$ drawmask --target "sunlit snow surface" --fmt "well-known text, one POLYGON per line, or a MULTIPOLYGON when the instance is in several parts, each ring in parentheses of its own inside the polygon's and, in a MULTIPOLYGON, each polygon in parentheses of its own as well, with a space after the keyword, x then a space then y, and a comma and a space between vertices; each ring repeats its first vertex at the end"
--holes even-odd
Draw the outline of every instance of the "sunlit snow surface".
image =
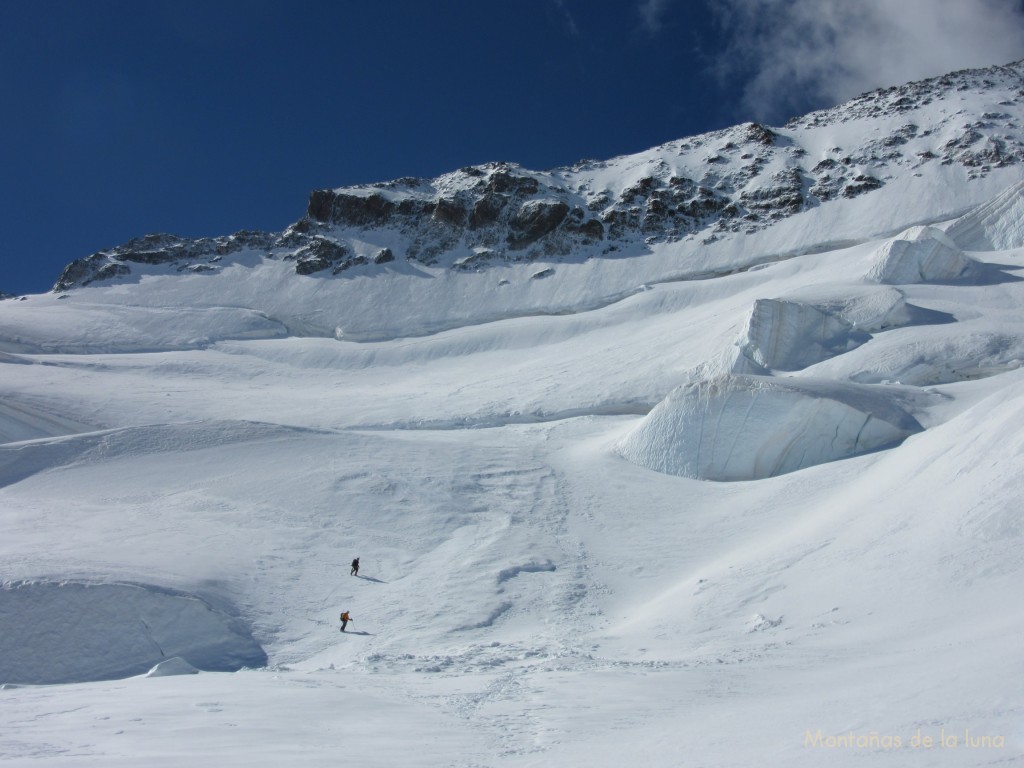
MULTIPOLYGON (((803 218, 805 252, 737 272, 703 279, 678 279, 679 253, 651 252, 632 277, 624 263, 563 265, 538 289, 534 263, 479 274, 394 277, 400 296, 418 279, 428 299, 458 297, 465 323, 426 335, 421 310, 383 302, 384 283, 350 281, 348 290, 369 292, 360 326, 390 329, 380 342, 295 334, 295 321, 241 299, 273 292, 280 264, 249 266, 250 273, 169 278, 0 303, 0 684, 0 760, 15 765, 362 765, 455 766, 1015 765, 1024 763, 1022 566, 1024 473, 1024 251, 1018 189, 955 222, 938 220, 919 199, 888 233, 873 232, 862 210, 863 241, 835 248, 829 211, 803 218), (578 312, 521 313, 488 323, 499 278, 527 309, 547 290, 578 312), (342 609, 354 620, 339 633, 342 609)), ((311 319, 334 312, 340 295, 301 278, 289 300, 311 319)))
POLYGON ((672 392, 618 446, 619 453, 630 460, 654 470, 693 478, 725 481, 762 479, 895 445, 921 429, 916 420, 896 404, 897 396, 884 388, 808 380, 744 376, 729 376, 680 387, 672 392))

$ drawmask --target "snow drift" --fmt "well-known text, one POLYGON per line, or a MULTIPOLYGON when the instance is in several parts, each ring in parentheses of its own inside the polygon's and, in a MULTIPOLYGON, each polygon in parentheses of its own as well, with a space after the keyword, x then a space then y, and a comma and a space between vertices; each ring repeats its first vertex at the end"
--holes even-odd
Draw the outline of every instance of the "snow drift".
POLYGON ((0 403, 0 444, 86 432, 95 428, 60 415, 46 412, 26 404, 9 400, 0 403))
POLYGON ((199 674, 198 670, 186 661, 178 657, 173 657, 157 664, 145 674, 146 677, 163 677, 194 674, 199 674))
POLYGON ((235 671, 241 668, 264 666, 268 658, 245 626, 238 620, 193 595, 174 592, 149 585, 30 581, 5 584, 0 590, 0 682, 30 684, 68 683, 121 678, 145 673, 162 662, 178 657, 197 669, 209 671, 235 671))
POLYGON ((715 380, 678 387, 616 446, 618 453, 631 462, 659 472, 700 479, 726 481, 762 479, 894 445, 923 428, 915 418, 895 403, 891 390, 834 382, 728 375, 715 380))
MULTIPOLYGON (((728 131, 582 169, 557 181, 572 205, 559 227, 607 224, 607 238, 549 259, 504 260, 506 223, 538 233, 561 215, 541 175, 468 171, 403 220, 442 236, 415 242, 416 231, 328 223, 320 206, 306 241, 177 259, 175 241, 142 240, 155 247, 100 255, 97 272, 59 294, 0 303, 0 438, 0 602, 0 761, 38 765, 334 766, 338 761, 409 766, 616 765, 625 738, 635 765, 806 765, 904 767, 907 751, 808 749, 803 734, 978 732, 1006 738, 1006 750, 944 750, 943 759, 961 766, 1015 762, 1020 744, 1022 518, 1017 509, 1024 486, 1024 279, 1024 248, 972 252, 982 279, 961 276, 963 240, 940 236, 952 219, 1024 175, 1021 66, 885 91, 778 129, 728 131), (466 263, 463 239, 429 265, 407 249, 446 248, 458 213, 501 210, 492 255, 466 263), (355 631, 338 632, 339 611, 352 610, 355 631), (473 193, 476 181, 496 194, 522 190, 507 200, 473 193), (981 131, 1007 136, 997 156, 981 131), (114 679, 39 688, 18 683, 114 679), (263 663, 271 669, 191 675, 263 663), (333 237, 349 250, 311 249, 333 237), (353 578, 346 563, 359 554, 364 569, 353 578), (971 90, 980 77, 1006 86, 971 90)), ((342 206, 351 219, 371 197, 349 196, 342 206)))
POLYGON ((946 231, 949 238, 962 248, 977 251, 1007 250, 1024 246, 1024 182, 1018 182, 982 205, 955 221, 946 231))

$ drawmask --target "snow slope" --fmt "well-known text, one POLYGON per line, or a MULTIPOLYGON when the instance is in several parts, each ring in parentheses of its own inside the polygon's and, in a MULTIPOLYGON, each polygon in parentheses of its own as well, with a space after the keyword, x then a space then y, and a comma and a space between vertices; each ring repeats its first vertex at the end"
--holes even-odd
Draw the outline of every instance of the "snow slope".
MULTIPOLYGON (((326 279, 294 274, 291 263, 261 257, 207 275, 163 272, 0 304, 0 762, 38 766, 363 764, 415 766, 678 765, 1024 765, 1024 705, 1020 697, 1024 531, 1018 503, 1024 488, 1024 248, 1017 237, 1020 169, 1011 164, 972 180, 950 165, 892 178, 883 189, 793 216, 766 229, 694 248, 681 266, 662 245, 634 258, 557 262, 550 277, 533 279, 541 263, 510 263, 473 273, 441 269, 326 279), (343 609, 354 617, 343 635, 336 620, 343 609)), ((825 149, 897 116, 869 116, 786 129, 828 131, 825 149)))

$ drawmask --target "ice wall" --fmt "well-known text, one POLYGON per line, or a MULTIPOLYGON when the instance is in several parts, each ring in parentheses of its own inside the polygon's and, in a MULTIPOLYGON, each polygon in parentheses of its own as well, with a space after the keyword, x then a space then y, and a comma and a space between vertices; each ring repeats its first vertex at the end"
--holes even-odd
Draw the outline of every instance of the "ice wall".
POLYGON ((884 388, 807 379, 782 379, 743 375, 725 375, 717 379, 685 385, 672 391, 636 428, 617 444, 616 449, 626 460, 659 472, 707 480, 732 481, 766 478, 894 445, 923 428, 884 388))
POLYGON ((177 656, 204 671, 227 671, 266 665, 267 656, 241 622, 195 596, 137 584, 96 584, 40 581, 3 584, 0 594, 0 683, 50 684, 121 678, 141 674, 162 662, 177 656))
POLYGON ((917 226, 907 230, 895 238, 885 243, 877 250, 867 276, 868 281, 886 284, 909 284, 929 282, 947 282, 969 279, 979 273, 979 265, 964 255, 955 242, 935 227, 917 226))

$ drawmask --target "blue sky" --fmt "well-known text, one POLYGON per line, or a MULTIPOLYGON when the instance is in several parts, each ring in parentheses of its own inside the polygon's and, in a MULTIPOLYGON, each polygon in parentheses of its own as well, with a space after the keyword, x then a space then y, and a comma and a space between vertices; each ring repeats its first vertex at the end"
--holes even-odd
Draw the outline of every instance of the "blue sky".
POLYGON ((634 152, 674 139, 752 119, 771 123, 879 87, 955 69, 1024 59, 1024 18, 1018 0, 599 0, 381 0, 358 2, 39 0, 0 0, 0 162, 0 208, 5 226, 0 246, 0 292, 45 292, 69 261, 153 231, 203 237, 247 229, 278 231, 302 216, 310 190, 410 176, 433 176, 467 165, 506 159, 536 170, 634 152))

